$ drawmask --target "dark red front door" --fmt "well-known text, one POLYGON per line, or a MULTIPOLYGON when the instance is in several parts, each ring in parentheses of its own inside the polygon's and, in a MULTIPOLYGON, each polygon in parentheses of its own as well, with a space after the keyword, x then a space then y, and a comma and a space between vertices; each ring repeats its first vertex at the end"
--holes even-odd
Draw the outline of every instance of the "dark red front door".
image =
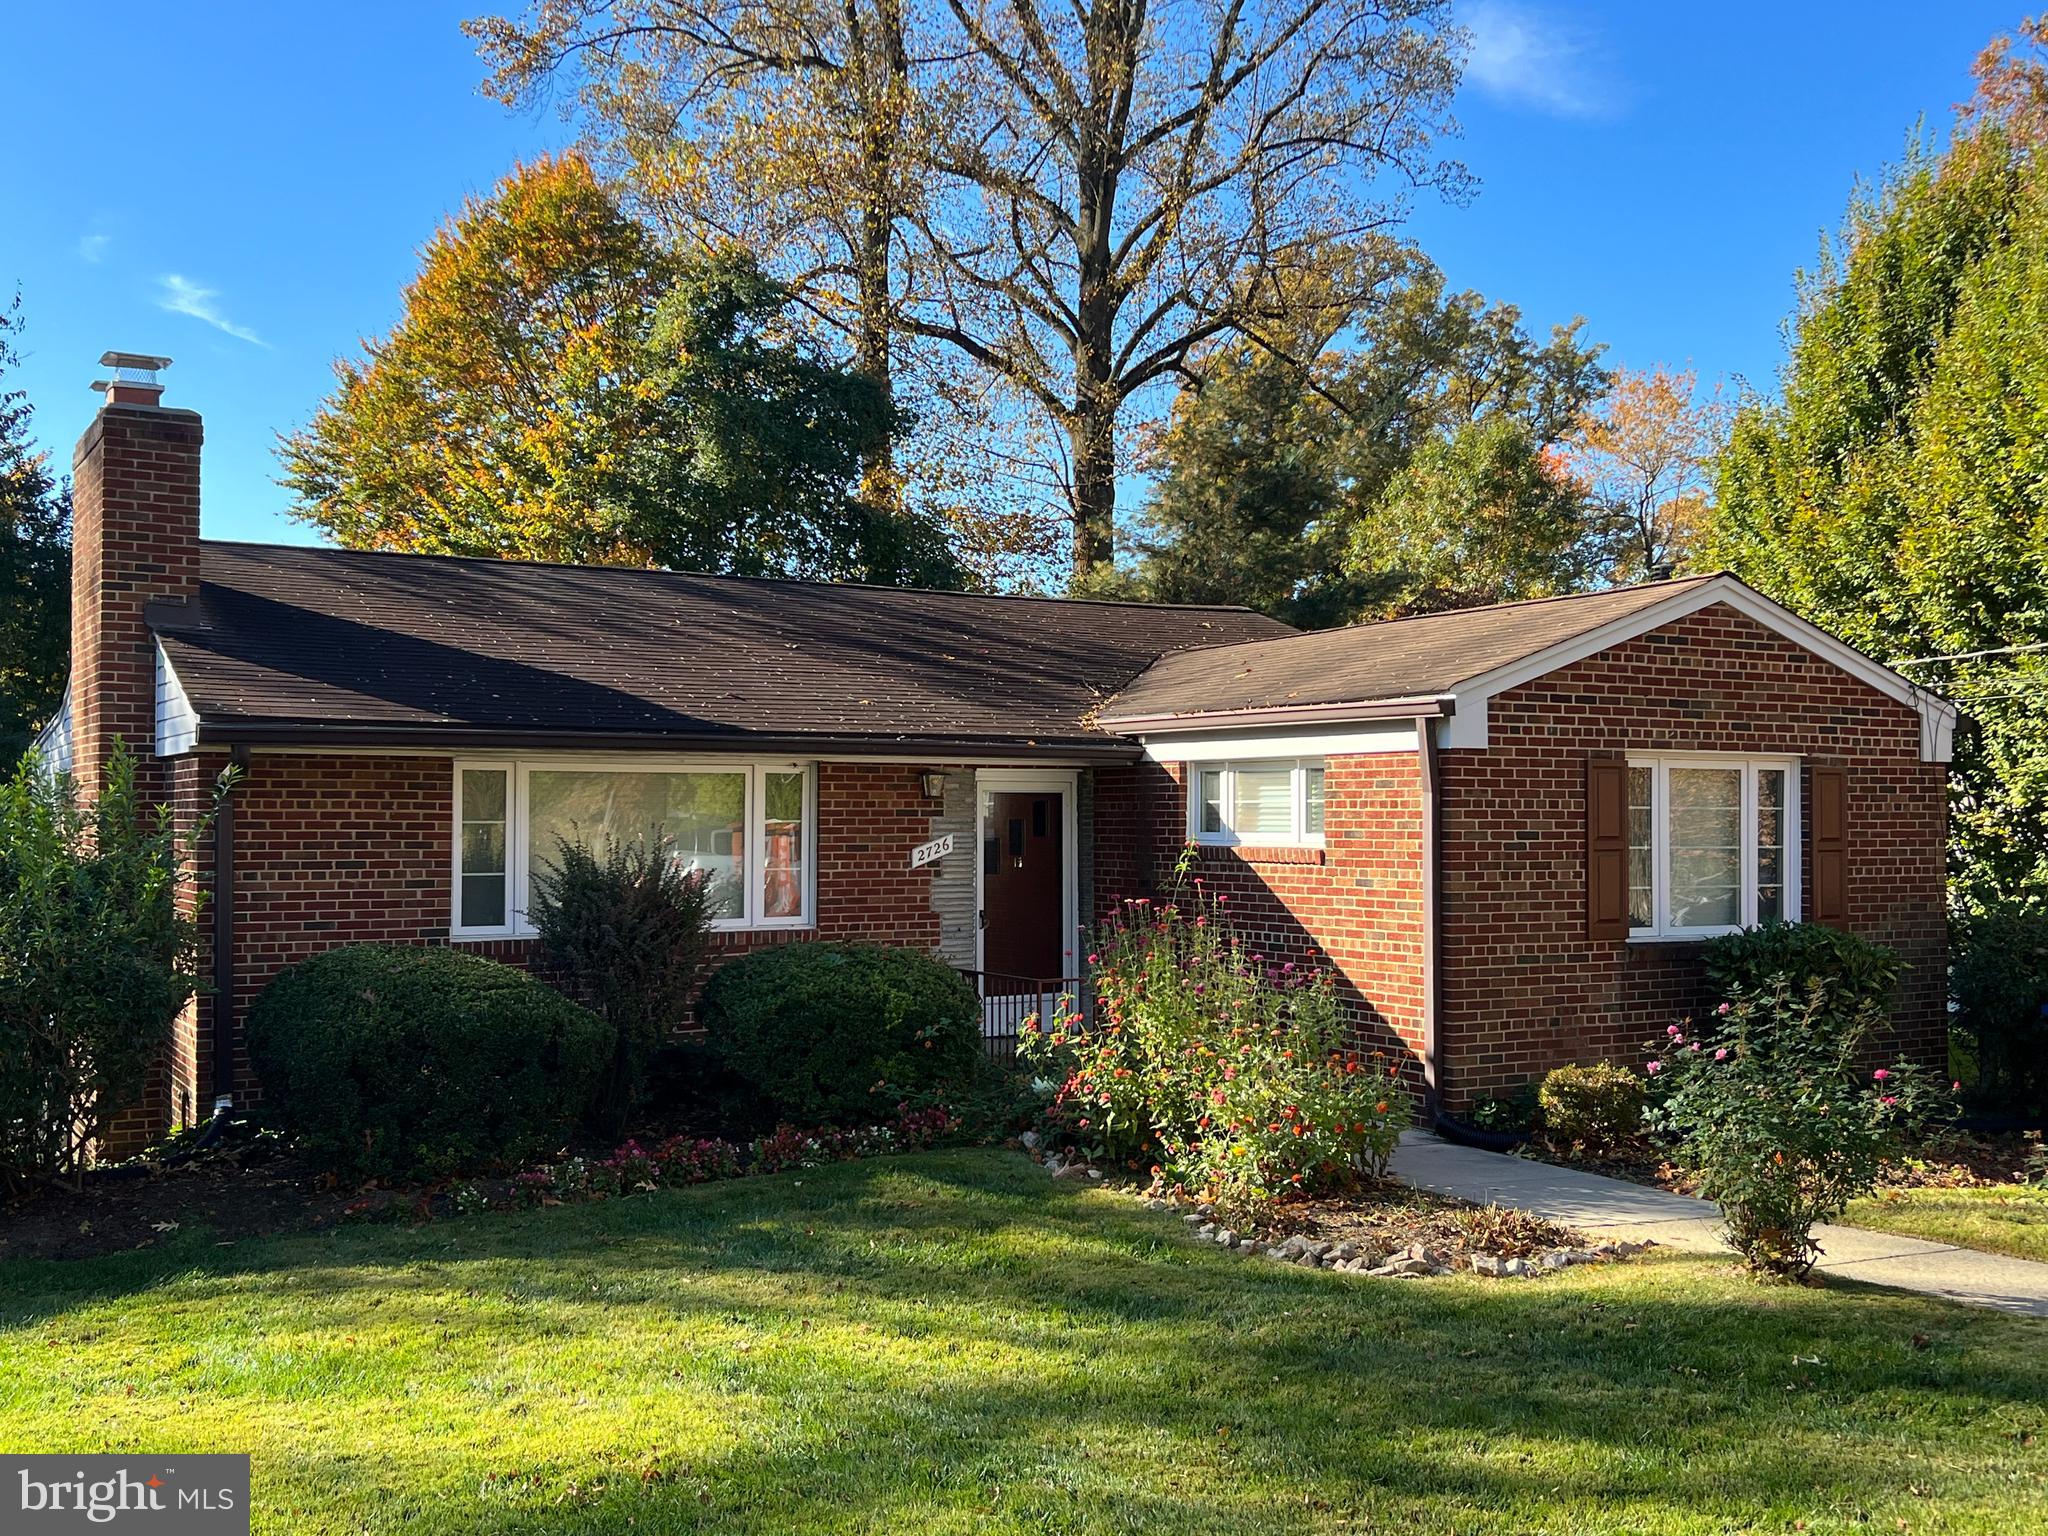
POLYGON ((982 828, 983 968, 991 974, 1037 980, 1058 979, 1067 973, 1063 951, 1063 796, 1057 791, 991 792, 982 828))

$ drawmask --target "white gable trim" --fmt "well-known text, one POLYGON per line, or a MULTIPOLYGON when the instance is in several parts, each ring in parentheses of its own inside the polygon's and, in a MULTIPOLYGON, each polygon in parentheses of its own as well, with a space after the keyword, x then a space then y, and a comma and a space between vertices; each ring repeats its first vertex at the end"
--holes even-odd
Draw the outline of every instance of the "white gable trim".
POLYGON ((1415 719, 1364 721, 1347 729, 1306 726, 1276 729, 1145 734, 1142 739, 1146 758, 1158 763, 1202 763, 1241 759, 1322 757, 1414 752, 1420 747, 1415 719))
POLYGON ((1665 600, 1462 683, 1450 694, 1456 711, 1439 725, 1439 743, 1446 748, 1484 748, 1488 743, 1487 703, 1493 697, 1716 604, 1725 604, 1916 712, 1920 720, 1922 761, 1949 762, 1957 706, 1924 689, 1811 624, 1731 576, 1720 575, 1680 590, 1665 600))
POLYGON ((170 757, 191 751, 196 747, 199 730, 198 716, 160 643, 156 647, 155 697, 155 754, 159 757, 170 757))

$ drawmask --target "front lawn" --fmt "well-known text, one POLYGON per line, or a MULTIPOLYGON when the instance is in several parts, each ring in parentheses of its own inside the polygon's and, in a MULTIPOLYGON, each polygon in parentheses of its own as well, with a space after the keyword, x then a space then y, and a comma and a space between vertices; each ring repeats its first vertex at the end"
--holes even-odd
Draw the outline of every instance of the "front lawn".
POLYGON ((1174 1218, 1061 1182, 1010 1153, 956 1152, 897 1158, 518 1215, 216 1244, 191 1230, 164 1247, 97 1261, 0 1265, 0 1450, 252 1450, 259 1531, 444 1532, 1453 1532, 1997 1531, 2036 1529, 2048 1514, 2048 1326, 1865 1289, 1760 1287, 1709 1259, 1664 1258, 1531 1281, 1371 1281, 1280 1266, 1188 1242, 1174 1218))
POLYGON ((1888 1190, 1852 1203, 1842 1220, 1849 1225, 2048 1262, 2048 1190, 2021 1184, 1954 1188, 1929 1187, 1888 1190))

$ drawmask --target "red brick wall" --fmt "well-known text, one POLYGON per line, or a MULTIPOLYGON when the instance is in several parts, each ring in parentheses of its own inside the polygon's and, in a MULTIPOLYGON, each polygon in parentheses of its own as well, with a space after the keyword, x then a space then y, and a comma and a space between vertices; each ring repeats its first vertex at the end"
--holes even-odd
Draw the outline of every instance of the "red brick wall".
POLYGON ((100 765, 118 738, 139 755, 144 792, 160 800, 167 789, 150 754, 154 736, 155 641, 143 618, 150 599, 191 597, 198 584, 201 420, 191 412, 145 407, 110 406, 101 411, 83 435, 74 454, 71 664, 70 681, 75 777, 88 796, 98 787, 100 765))
MULTIPOLYGON (((236 1072, 239 1092, 259 1091, 240 1043, 240 1019, 265 986, 283 969, 327 948, 358 942, 447 943, 449 926, 453 765, 439 758, 258 753, 235 794, 236 1072)), ((819 856, 816 929, 720 933, 714 937, 714 957, 721 960, 768 943, 858 938, 931 949, 938 941, 938 918, 930 906, 931 869, 909 871, 909 851, 927 838, 936 806, 921 793, 920 766, 826 764, 819 766, 819 856)), ((181 1028, 178 1049, 142 1109, 125 1118, 121 1128, 127 1146, 167 1125, 179 1090, 204 1113, 211 1103, 211 999, 202 998, 181 1028)), ((176 760, 177 805, 188 819, 202 806, 225 757, 203 752, 176 760)), ((511 963, 528 963, 531 940, 462 941, 463 947, 511 963)), ((202 848, 196 874, 211 879, 211 843, 202 848)), ((211 976, 210 945, 201 972, 211 976)))
MULTIPOLYGON (((1326 965, 1335 973, 1349 1012, 1368 1041, 1380 1048, 1418 1050, 1421 1042, 1422 842, 1419 764, 1413 752, 1328 758, 1325 786, 1325 848, 1200 848, 1191 873, 1209 894, 1223 897, 1232 927, 1254 950, 1271 958, 1326 965)), ((1174 864, 1187 841, 1185 767, 1150 764, 1097 772, 1095 793, 1096 907, 1104 915, 1126 898, 1170 896, 1174 864)))
POLYGON ((1564 1061, 1640 1061, 1642 1044, 1701 1003, 1699 945, 1594 943, 1585 934, 1585 763, 1591 751, 1709 751, 1791 755, 1846 766, 1850 821, 1850 929, 1898 948, 1911 965, 1894 1015, 1902 1045, 1937 1065, 1944 1059, 1946 768, 1920 761, 1917 714, 1725 606, 1720 604, 1491 700, 1487 749, 1445 751, 1443 755, 1443 1008, 1447 1098, 1456 1105, 1476 1092, 1511 1088, 1564 1061))

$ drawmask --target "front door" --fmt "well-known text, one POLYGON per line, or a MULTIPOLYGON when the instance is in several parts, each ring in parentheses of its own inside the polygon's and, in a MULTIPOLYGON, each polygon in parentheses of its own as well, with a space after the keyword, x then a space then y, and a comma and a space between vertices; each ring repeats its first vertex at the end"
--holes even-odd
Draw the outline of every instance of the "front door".
POLYGON ((1063 977, 1064 819, 1063 793, 1058 790, 985 790, 981 796, 983 969, 994 976, 1047 980, 1063 977))

